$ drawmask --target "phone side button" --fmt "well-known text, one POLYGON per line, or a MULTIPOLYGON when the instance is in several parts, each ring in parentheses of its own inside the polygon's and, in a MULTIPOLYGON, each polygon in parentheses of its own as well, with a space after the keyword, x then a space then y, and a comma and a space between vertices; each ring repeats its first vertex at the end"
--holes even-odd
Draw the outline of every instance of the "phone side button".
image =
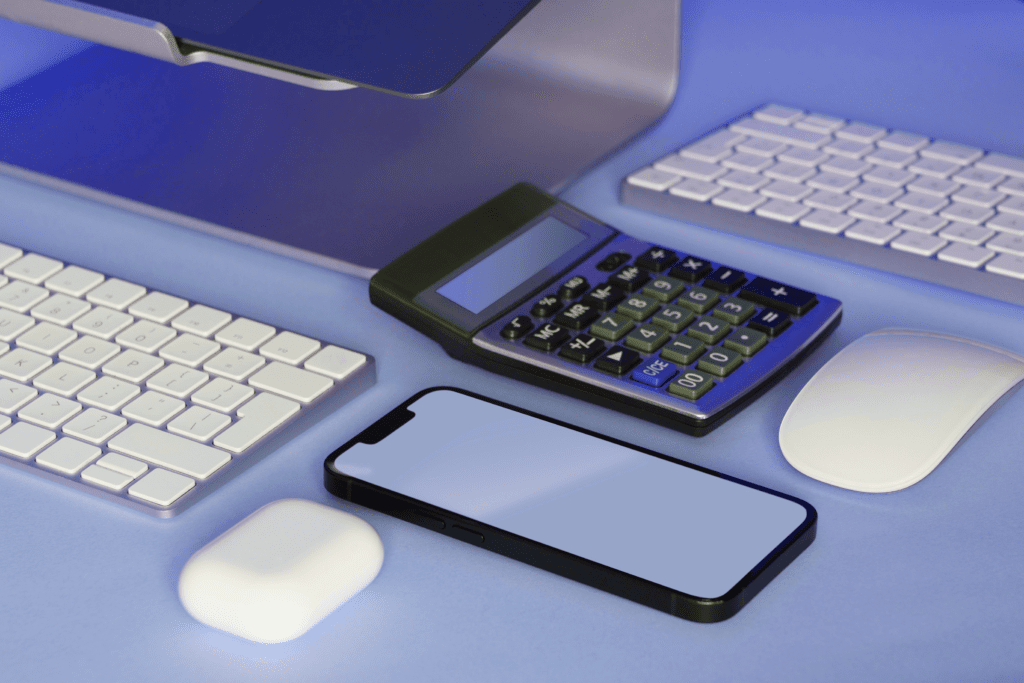
POLYGON ((484 536, 478 532, 458 525, 452 525, 450 535, 455 538, 471 544, 480 545, 484 545, 484 536))

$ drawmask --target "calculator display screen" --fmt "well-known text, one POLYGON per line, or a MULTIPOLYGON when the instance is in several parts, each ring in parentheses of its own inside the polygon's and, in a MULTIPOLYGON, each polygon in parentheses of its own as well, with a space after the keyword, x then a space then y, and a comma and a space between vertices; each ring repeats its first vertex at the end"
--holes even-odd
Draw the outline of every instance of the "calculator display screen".
POLYGON ((435 291, 442 296, 475 314, 479 313, 586 239, 587 235, 573 228, 556 218, 549 216, 487 256, 435 291))

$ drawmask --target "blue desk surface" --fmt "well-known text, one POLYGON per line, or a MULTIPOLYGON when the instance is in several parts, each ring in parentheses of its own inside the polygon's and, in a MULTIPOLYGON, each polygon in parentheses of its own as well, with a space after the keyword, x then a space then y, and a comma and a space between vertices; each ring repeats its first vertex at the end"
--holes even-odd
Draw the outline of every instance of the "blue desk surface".
MULTIPOLYGON (((1024 4, 1013 0, 982 2, 688 1, 678 98, 662 122, 578 180, 565 198, 635 236, 762 273, 840 298, 846 309, 841 326, 810 359, 751 406, 706 438, 691 438, 452 361, 432 342, 370 306, 362 280, 169 225, 104 222, 101 209, 66 198, 58 201, 88 226, 70 235, 57 224, 31 230, 0 223, 0 239, 31 249, 73 252, 79 262, 374 354, 378 362, 378 385, 174 521, 157 521, 9 469, 0 467, 0 663, 6 680, 139 681, 508 681, 541 680, 901 681, 1020 680, 1024 677, 1024 596, 1020 567, 1024 566, 1024 460, 1020 454, 1024 393, 1016 394, 930 476, 909 490, 889 495, 858 494, 820 484, 792 470, 778 449, 777 427, 791 400, 811 375, 843 346, 871 330, 894 325, 940 330, 979 339, 1024 354, 1024 309, 664 219, 617 205, 617 184, 625 174, 692 137, 766 101, 788 103, 1024 156, 1024 4), (330 497, 323 489, 321 469, 326 454, 414 391, 443 382, 464 387, 804 498, 820 511, 819 534, 814 544, 733 619, 712 626, 686 622, 330 497), (353 511, 378 529, 387 553, 381 573, 368 588, 299 640, 275 646, 256 645, 202 626, 186 614, 176 597, 176 578, 189 555, 259 506, 282 497, 302 497, 353 511)), ((2 205, 34 201, 40 191, 0 181, 2 205)))

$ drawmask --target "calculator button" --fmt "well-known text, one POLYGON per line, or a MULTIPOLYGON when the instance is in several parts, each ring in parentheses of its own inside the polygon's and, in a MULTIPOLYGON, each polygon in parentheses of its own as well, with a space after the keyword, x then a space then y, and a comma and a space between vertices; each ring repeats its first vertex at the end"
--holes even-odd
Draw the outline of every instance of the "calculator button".
POLYGON ((651 325, 643 325, 631 331, 625 338, 625 342, 626 346, 645 353, 652 353, 657 350, 667 342, 671 336, 669 332, 664 329, 651 325))
POLYGON ((596 336, 609 341, 617 341, 635 327, 635 323, 630 319, 625 316, 615 313, 610 313, 603 316, 595 323, 590 327, 590 333, 596 336))
POLYGON ((677 260, 677 256, 674 252, 658 247, 653 246, 636 259, 635 264, 646 270, 654 272, 661 272, 671 265, 677 260))
POLYGON ((595 288, 582 300, 582 303, 593 306, 597 310, 606 311, 612 309, 625 298, 625 294, 622 290, 607 283, 603 285, 595 288))
POLYGON ((789 326, 791 319, 788 314, 770 309, 765 309, 748 321, 747 326, 765 333, 772 337, 777 336, 789 326))
POLYGON ((524 344, 543 351, 552 351, 566 341, 570 335, 565 329, 557 325, 547 323, 524 339, 524 344))
POLYGON ((523 337, 532 330, 534 326, 530 317, 525 315, 519 315, 508 322, 502 329, 500 333, 502 337, 511 340, 523 337))
POLYGON ((670 271, 671 276, 689 283, 695 282, 711 271, 711 265, 708 261, 692 256, 684 256, 679 261, 670 271))
POLYGON ((686 334, 708 344, 715 344, 728 334, 731 328, 726 322, 712 316, 706 316, 692 324, 687 330, 686 334))
POLYGON ((675 278, 663 276, 655 279, 646 285, 643 289, 643 294, 654 298, 663 303, 667 303, 677 297, 682 293, 686 286, 684 282, 675 278))
POLYGON ((614 346, 596 361, 594 366, 596 369, 616 375, 624 375, 634 366, 639 362, 640 356, 637 352, 618 346, 614 346))
POLYGON ((531 310, 531 315, 540 318, 550 317, 562 308, 561 301, 557 296, 552 294, 542 298, 535 303, 531 310))
POLYGON ((740 297, 762 304, 770 305, 792 314, 801 315, 811 309, 817 302, 816 296, 812 293, 760 277, 757 277, 744 287, 740 293, 740 297))
POLYGON ((707 287, 721 292, 728 293, 733 291, 746 281, 746 276, 743 272, 724 266, 720 266, 705 278, 703 284, 707 287))
POLYGON ((678 337, 662 349, 660 356, 667 359, 683 365, 689 364, 695 361, 698 357, 702 355, 706 348, 702 342, 684 335, 678 337))
POLYGON ((635 370, 632 374, 632 379, 645 385, 657 388, 662 386, 676 375, 678 371, 677 366, 669 362, 655 358, 650 358, 635 370))
POLYGON ((616 308, 616 312, 629 317, 641 323, 658 310, 659 306, 658 302, 652 298, 637 294, 630 297, 616 308))
POLYGON ((599 312, 593 309, 593 307, 583 303, 575 303, 561 313, 556 316, 555 322, 568 328, 574 330, 581 330, 587 327, 599 316, 599 312))
POLYGON ((767 344, 767 336, 763 333, 744 327, 740 327, 735 330, 724 340, 723 345, 728 348, 736 351, 747 357, 751 356, 767 344))
POLYGON ((629 254, 622 252, 617 252, 608 256, 599 263, 597 264, 596 268, 601 271, 606 272, 610 272, 614 271, 630 260, 631 256, 629 254))
POLYGON ((721 347, 716 347, 708 351, 698 362, 697 367, 701 370, 711 373, 720 377, 724 377, 728 375, 742 364, 742 358, 739 353, 730 349, 721 347))
POLYGON ((613 285, 621 288, 629 292, 633 292, 639 289, 650 280, 650 276, 636 265, 630 265, 622 269, 609 279, 609 283, 613 285))
POLYGON ((650 322, 664 328, 673 333, 679 333, 696 318, 692 310, 676 306, 670 305, 662 308, 651 318, 650 322))
POLYGON ((677 300, 677 304, 690 309, 697 313, 705 313, 716 305, 720 300, 718 294, 712 290, 697 286, 695 286, 683 293, 677 300))
POLYGON ((590 286, 586 279, 581 276, 574 276, 564 283, 560 288, 558 294, 561 299, 575 299, 582 295, 590 286))
POLYGON ((560 349, 559 356, 581 363, 588 363, 604 351, 606 347, 603 342, 592 336, 585 334, 581 334, 560 349))
POLYGON ((711 314, 735 325, 741 324, 755 312, 756 308, 752 303, 734 298, 730 298, 720 303, 711 314))
POLYGON ((696 400, 708 392, 715 384, 711 375, 692 369, 684 372, 679 376, 673 380, 669 386, 669 392, 674 395, 691 400, 696 400))

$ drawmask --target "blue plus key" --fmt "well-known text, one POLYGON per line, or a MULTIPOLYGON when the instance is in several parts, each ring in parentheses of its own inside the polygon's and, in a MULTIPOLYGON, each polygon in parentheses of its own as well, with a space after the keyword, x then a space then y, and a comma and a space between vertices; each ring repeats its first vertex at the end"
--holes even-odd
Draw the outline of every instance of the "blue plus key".
POLYGON ((632 379, 649 386, 657 388, 662 386, 677 374, 677 366, 672 363, 656 358, 651 358, 633 372, 632 379))

